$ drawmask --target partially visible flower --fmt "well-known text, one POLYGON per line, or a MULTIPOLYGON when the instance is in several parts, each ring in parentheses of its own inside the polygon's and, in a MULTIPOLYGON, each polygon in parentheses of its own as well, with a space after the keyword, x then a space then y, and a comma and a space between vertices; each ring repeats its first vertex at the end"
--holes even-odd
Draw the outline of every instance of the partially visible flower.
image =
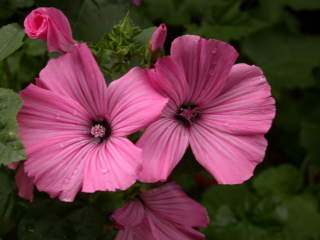
POLYGON ((200 240, 205 239, 204 235, 193 228, 202 228, 207 226, 209 222, 209 218, 206 209, 201 205, 187 196, 181 189, 181 187, 174 183, 169 183, 140 194, 138 199, 130 201, 124 206, 114 212, 111 218, 115 223, 117 228, 120 230, 115 240, 139 240, 143 239, 154 240, 200 240))
POLYGON ((15 180, 19 190, 18 194, 20 197, 28 200, 31 201, 33 200, 33 192, 34 188, 33 179, 26 174, 24 167, 24 162, 19 162, 17 163, 13 163, 8 166, 8 168, 13 169, 18 169, 16 174, 15 176, 15 180))
POLYGON ((275 102, 271 95, 271 89, 262 72, 258 67, 245 64, 234 64, 238 54, 232 46, 226 43, 212 39, 208 40, 192 35, 185 35, 174 40, 171 46, 171 56, 159 58, 154 68, 149 71, 150 80, 159 93, 169 98, 169 102, 163 110, 161 118, 149 126, 136 144, 143 149, 143 169, 138 180, 148 182, 165 181, 171 172, 183 156, 189 144, 198 162, 211 173, 220 184, 240 184, 251 177, 256 166, 263 160, 267 144, 264 134, 268 131, 275 115, 275 102))
POLYGON ((141 4, 141 0, 132 0, 132 3, 137 6, 139 6, 141 4))
POLYGON ((38 190, 49 193, 51 197, 58 197, 63 201, 72 201, 79 190, 85 192, 125 190, 135 182, 141 166, 141 150, 124 137, 140 129, 145 127, 159 116, 163 107, 168 100, 155 92, 146 79, 146 71, 139 68, 134 68, 121 78, 112 82, 107 89, 104 78, 94 58, 86 44, 79 44, 74 47, 72 51, 50 61, 40 73, 40 77, 35 85, 32 84, 19 93, 24 103, 18 115, 19 133, 27 153, 27 158, 24 164, 25 172, 31 177, 38 190))
POLYGON ((41 40, 47 41, 47 47, 50 52, 58 52, 63 53, 71 51, 75 44, 77 43, 73 40, 71 28, 67 18, 61 11, 55 8, 49 8, 41 7, 32 11, 26 18, 24 22, 25 31, 30 38, 43 39, 41 40))
POLYGON ((165 24, 160 24, 157 29, 156 29, 152 35, 151 39, 150 40, 150 45, 151 51, 155 52, 156 51, 160 51, 163 49, 165 41, 166 41, 167 33, 167 28, 165 24))

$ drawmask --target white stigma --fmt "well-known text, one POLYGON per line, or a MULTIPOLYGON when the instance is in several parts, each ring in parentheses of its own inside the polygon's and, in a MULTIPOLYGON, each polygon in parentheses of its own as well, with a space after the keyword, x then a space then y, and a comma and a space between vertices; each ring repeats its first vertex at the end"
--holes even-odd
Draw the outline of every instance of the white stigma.
POLYGON ((97 124, 91 127, 91 132, 90 130, 91 135, 95 137, 96 138, 101 138, 105 136, 106 131, 105 127, 100 124, 97 124))

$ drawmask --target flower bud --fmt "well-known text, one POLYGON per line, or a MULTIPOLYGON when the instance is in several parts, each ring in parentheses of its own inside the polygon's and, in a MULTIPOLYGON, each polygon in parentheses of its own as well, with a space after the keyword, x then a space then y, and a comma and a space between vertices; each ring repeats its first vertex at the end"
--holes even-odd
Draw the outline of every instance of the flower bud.
POLYGON ((41 39, 47 42, 48 52, 58 52, 62 53, 69 52, 73 47, 76 42, 73 40, 71 28, 68 20, 64 14, 59 10, 55 8, 49 8, 41 7, 32 11, 26 18, 24 22, 25 32, 30 38, 41 39))
POLYGON ((160 24, 158 28, 156 29, 152 35, 150 42, 151 51, 153 52, 157 51, 161 51, 163 48, 167 35, 167 28, 165 24, 160 24))
POLYGON ((141 0, 132 0, 132 3, 137 6, 139 6, 141 4, 141 0))

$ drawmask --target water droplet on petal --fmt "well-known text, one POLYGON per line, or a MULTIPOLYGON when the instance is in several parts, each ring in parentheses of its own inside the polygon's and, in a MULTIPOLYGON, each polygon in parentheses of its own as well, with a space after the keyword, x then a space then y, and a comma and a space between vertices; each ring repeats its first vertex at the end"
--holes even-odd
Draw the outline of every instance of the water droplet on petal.
POLYGON ((108 172, 108 170, 104 168, 102 169, 101 170, 102 174, 107 174, 108 172))

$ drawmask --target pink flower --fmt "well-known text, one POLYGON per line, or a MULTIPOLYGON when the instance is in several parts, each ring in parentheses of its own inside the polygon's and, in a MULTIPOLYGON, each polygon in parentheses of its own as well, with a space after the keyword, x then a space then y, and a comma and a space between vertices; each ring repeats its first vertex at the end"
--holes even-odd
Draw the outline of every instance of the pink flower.
POLYGON ((48 50, 51 52, 59 52, 63 53, 71 50, 76 42, 73 40, 72 33, 68 20, 63 13, 59 10, 55 8, 47 8, 41 7, 32 11, 26 18, 24 22, 25 31, 30 38, 38 38, 47 41, 48 50))
POLYGON ((205 227, 209 224, 209 220, 206 209, 201 205, 190 198, 185 194, 177 184, 173 183, 169 183, 157 188, 140 194, 138 199, 131 201, 121 208, 115 211, 111 217, 112 220, 115 221, 116 225, 120 230, 115 240, 139 240, 143 239, 154 240, 198 240, 205 239, 205 236, 201 233, 195 230, 194 228, 205 227))
POLYGON ((152 35, 150 42, 151 51, 157 51, 162 50, 167 36, 167 28, 165 24, 160 24, 158 28, 156 29, 152 35))
POLYGON ((108 88, 95 60, 86 44, 79 44, 70 52, 49 61, 48 65, 41 71, 36 85, 31 84, 20 93, 24 104, 18 116, 19 132, 27 153, 27 158, 24 164, 25 171, 33 180, 39 191, 43 191, 49 193, 51 197, 58 197, 64 201, 72 201, 79 190, 84 192, 125 190, 135 182, 141 166, 141 150, 124 137, 142 128, 159 117, 161 110, 168 100, 154 91, 147 81, 146 71, 139 68, 134 68, 121 78, 112 82, 108 88))
POLYGON ((270 87, 259 67, 242 64, 234 64, 238 54, 234 48, 226 43, 216 40, 205 40, 198 36, 186 35, 174 40, 171 47, 171 55, 158 59, 154 69, 149 72, 150 78, 155 88, 163 95, 170 99, 163 111, 160 119, 150 125, 136 144, 142 148, 143 168, 139 180, 146 182, 165 181, 171 172, 183 156, 189 144, 198 162, 214 176, 219 184, 238 184, 248 179, 252 176, 255 166, 263 160, 267 143, 264 135, 269 129, 275 114, 275 101, 271 96, 270 87))
POLYGON ((141 4, 141 0, 132 0, 132 3, 137 6, 139 6, 141 4))
POLYGON ((15 180, 19 190, 18 194, 20 197, 28 200, 31 201, 33 200, 33 192, 34 188, 33 179, 30 177, 28 177, 24 169, 24 162, 19 162, 17 163, 13 163, 8 166, 8 168, 13 169, 13 170, 18 168, 18 170, 15 176, 15 180))

